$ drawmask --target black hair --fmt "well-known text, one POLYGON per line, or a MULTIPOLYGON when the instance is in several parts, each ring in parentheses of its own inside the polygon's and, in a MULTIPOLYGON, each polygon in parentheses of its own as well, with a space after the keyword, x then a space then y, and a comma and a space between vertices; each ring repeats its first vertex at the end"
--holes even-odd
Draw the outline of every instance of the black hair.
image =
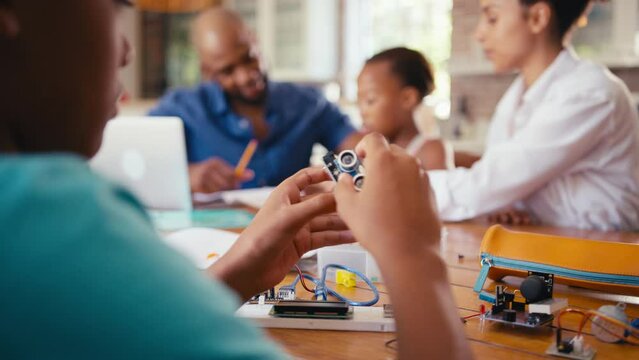
POLYGON ((434 81, 434 77, 431 65, 421 53, 404 47, 396 47, 381 52, 375 55, 365 62, 368 64, 385 61, 389 62, 392 73, 399 77, 403 85, 416 88, 422 98, 430 94, 435 89, 434 81))
POLYGON ((561 40, 563 40, 566 35, 572 28, 582 15, 583 15, 591 1, 592 0, 520 0, 520 3, 525 6, 531 6, 540 2, 545 2, 549 4, 554 11, 556 22, 556 30, 561 40))

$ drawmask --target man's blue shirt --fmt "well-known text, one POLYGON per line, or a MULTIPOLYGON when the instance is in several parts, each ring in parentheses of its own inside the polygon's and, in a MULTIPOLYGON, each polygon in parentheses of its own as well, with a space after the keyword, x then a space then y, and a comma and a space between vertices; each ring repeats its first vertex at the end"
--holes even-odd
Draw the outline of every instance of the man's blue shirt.
MULTIPOLYGON (((245 188, 260 186, 274 186, 299 170, 308 166, 314 143, 319 143, 331 150, 335 150, 347 137, 355 131, 347 116, 340 112, 338 108, 327 100, 317 91, 311 88, 288 83, 269 82, 267 90, 266 111, 266 119, 269 129, 268 137, 261 141, 248 167, 256 173, 255 179, 242 185, 245 188)), ((250 121, 233 112, 222 90, 217 84, 208 82, 191 89, 182 89, 173 91, 164 96, 157 107, 149 113, 153 116, 179 116, 184 122, 189 163, 197 163, 215 156, 221 158, 232 165, 236 165, 249 141, 255 137, 250 121)))

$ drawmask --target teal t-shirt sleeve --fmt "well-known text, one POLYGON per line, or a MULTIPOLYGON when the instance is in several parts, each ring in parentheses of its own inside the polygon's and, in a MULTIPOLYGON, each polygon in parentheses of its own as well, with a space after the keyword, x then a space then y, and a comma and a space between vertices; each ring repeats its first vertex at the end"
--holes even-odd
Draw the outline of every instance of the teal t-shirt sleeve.
POLYGON ((44 358, 233 359, 271 359, 285 356, 252 325, 234 316, 238 301, 224 286, 207 278, 183 258, 166 247, 157 236, 139 203, 128 193, 98 178, 80 160, 65 158, 24 161, 8 169, 0 163, 0 221, 4 235, 0 245, 0 324, 0 352, 11 358, 44 358))

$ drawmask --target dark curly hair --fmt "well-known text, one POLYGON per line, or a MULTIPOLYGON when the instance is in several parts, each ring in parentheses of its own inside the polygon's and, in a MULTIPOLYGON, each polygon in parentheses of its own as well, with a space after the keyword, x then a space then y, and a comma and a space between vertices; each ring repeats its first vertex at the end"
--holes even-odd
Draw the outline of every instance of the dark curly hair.
POLYGON ((365 62, 368 64, 385 61, 390 62, 391 71, 400 79, 404 86, 414 87, 419 93, 422 98, 430 94, 435 89, 434 81, 434 77, 431 65, 421 53, 404 47, 396 47, 381 52, 375 55, 365 62))
POLYGON ((551 6, 555 14, 556 22, 556 30, 560 38, 563 39, 583 14, 592 0, 520 0, 521 5, 528 7, 540 2, 546 2, 551 6))

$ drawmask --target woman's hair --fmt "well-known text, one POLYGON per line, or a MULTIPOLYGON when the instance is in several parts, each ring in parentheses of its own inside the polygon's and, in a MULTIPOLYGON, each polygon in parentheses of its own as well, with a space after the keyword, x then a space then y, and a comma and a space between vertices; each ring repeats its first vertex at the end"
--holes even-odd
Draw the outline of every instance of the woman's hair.
POLYGON ((399 78, 403 85, 416 88, 422 98, 430 94, 435 89, 433 72, 430 64, 422 54, 416 51, 408 49, 404 47, 398 47, 382 51, 366 61, 366 64, 381 62, 390 62, 391 72, 399 78))
POLYGON ((556 16, 556 30, 561 39, 563 39, 567 33, 571 30, 573 26, 585 12, 589 4, 593 0, 520 0, 520 3, 525 6, 531 6, 540 2, 546 2, 551 6, 556 16))

